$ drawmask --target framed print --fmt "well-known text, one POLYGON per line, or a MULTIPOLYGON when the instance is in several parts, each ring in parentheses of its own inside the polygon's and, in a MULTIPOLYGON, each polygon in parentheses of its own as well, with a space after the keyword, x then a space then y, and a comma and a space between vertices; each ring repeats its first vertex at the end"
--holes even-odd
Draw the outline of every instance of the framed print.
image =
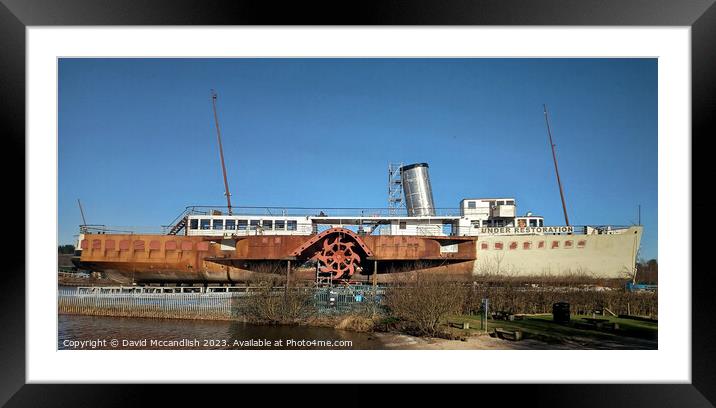
MULTIPOLYGON (((561 1, 394 4, 366 4, 350 13, 334 13, 317 5, 272 10, 247 2, 205 8, 157 2, 134 9, 122 3, 69 2, 61 8, 43 3, 5 1, 0 9, 3 34, 3 123, 11 147, 26 163, 5 162, 7 175, 26 171, 23 186, 7 191, 25 191, 23 257, 12 255, 3 299, 2 366, 2 400, 10 406, 105 402, 105 395, 128 395, 130 385, 78 385, 90 383, 506 383, 531 391, 512 394, 562 405, 631 404, 709 406, 715 398, 711 323, 713 278, 696 267, 692 258, 707 241, 693 235, 710 227, 692 209, 692 153, 692 144, 713 120, 716 9, 711 2, 642 4, 637 2, 575 4, 561 1)), ((19 224, 16 209, 7 218, 19 224)))

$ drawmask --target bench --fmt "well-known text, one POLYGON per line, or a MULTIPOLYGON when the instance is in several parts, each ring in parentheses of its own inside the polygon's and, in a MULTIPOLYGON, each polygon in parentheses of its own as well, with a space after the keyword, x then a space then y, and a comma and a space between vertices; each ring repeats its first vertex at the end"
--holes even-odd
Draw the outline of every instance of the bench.
POLYGON ((583 318, 584 322, 579 322, 577 325, 578 328, 595 329, 603 329, 612 331, 619 330, 619 323, 611 322, 607 319, 591 318, 583 318))
POLYGON ((511 321, 515 320, 515 315, 511 313, 502 311, 500 311, 492 313, 492 319, 495 320, 500 320, 511 321))
POLYGON ((521 330, 508 330, 500 328, 496 328, 495 333, 499 338, 514 341, 520 341, 522 338, 522 334, 521 330))
POLYGON ((448 322, 448 326, 466 330, 470 328, 469 322, 461 322, 451 321, 453 322, 448 322))

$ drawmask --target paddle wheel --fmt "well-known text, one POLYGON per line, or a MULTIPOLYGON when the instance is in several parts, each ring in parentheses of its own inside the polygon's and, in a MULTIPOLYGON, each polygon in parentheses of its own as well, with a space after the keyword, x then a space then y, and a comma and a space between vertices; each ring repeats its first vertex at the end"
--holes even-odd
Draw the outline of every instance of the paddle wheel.
POLYGON ((322 249, 312 258, 320 261, 320 272, 329 273, 333 279, 349 279, 355 272, 360 263, 360 256, 354 250, 355 242, 344 241, 343 234, 336 234, 333 239, 327 237, 323 242, 322 249))

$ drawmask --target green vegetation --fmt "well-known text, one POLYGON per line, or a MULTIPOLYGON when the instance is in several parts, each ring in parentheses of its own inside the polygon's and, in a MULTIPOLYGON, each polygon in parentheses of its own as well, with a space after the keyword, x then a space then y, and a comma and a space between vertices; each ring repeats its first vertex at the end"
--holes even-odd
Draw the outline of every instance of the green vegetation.
POLYGON ((637 266, 637 270, 635 280, 636 283, 653 284, 658 284, 658 263, 656 259, 650 259, 652 260, 638 262, 636 266, 637 266))
POLYGON ((58 246, 58 253, 61 254, 74 254, 75 249, 74 245, 71 245, 67 244, 69 245, 64 245, 58 246))
MULTIPOLYGON (((616 330, 602 329, 589 326, 587 319, 592 318, 592 315, 572 315, 570 324, 560 324, 553 322, 551 314, 525 316, 521 319, 512 321, 506 320, 488 320, 487 325, 488 332, 498 328, 509 330, 522 330, 524 339, 538 340, 550 344, 578 343, 587 344, 593 343, 597 348, 601 343, 605 346, 617 343, 641 343, 648 344, 654 342, 654 347, 658 337, 658 324, 654 322, 607 316, 597 316, 601 319, 605 319, 609 323, 616 323, 620 327, 616 330)), ((470 329, 473 333, 484 332, 479 315, 458 315, 451 317, 450 321, 470 323, 470 329)))

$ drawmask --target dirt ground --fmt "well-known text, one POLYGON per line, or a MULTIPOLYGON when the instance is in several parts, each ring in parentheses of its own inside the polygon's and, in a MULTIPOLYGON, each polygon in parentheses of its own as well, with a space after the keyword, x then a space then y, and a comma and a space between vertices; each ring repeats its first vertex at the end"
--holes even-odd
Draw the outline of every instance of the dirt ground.
POLYGON ((656 342, 652 341, 633 338, 623 338, 619 343, 599 341, 587 338, 573 338, 560 344, 548 343, 533 339, 524 339, 520 341, 505 340, 484 335, 474 335, 466 339, 466 341, 416 337, 402 334, 386 333, 374 333, 375 338, 380 341, 385 349, 404 350, 583 350, 606 349, 657 349, 656 342))

